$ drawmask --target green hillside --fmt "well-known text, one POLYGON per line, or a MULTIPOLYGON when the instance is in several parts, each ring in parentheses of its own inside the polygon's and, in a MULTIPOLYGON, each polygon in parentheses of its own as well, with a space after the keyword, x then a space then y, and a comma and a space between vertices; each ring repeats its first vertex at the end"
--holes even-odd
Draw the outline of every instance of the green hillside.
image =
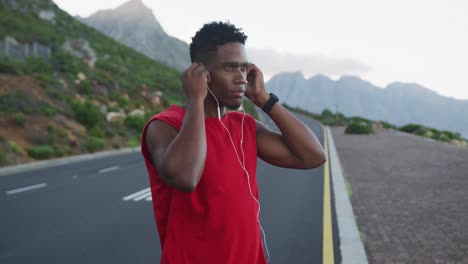
POLYGON ((118 148, 138 145, 141 129, 147 118, 173 103, 179 104, 184 100, 178 72, 150 59, 79 22, 48 0, 0 1, 0 105, 0 166, 30 161, 38 159, 78 154, 112 148, 118 148), (110 112, 124 113, 124 117, 110 119, 110 112), (133 111, 134 115, 128 115, 133 111))

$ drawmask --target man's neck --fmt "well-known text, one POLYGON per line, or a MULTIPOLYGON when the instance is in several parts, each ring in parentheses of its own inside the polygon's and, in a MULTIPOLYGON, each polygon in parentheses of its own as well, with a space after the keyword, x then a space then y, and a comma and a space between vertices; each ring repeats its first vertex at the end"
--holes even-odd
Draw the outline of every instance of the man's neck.
MULTIPOLYGON (((219 117, 218 116, 217 103, 207 97, 204 102, 204 106, 205 118, 219 117)), ((226 113, 226 107, 222 105, 220 105, 220 110, 221 116, 224 116, 226 113)))

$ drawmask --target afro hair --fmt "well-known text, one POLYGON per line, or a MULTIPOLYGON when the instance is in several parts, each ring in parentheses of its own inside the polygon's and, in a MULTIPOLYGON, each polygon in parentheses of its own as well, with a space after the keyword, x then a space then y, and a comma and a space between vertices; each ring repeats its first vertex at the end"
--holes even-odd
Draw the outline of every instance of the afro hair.
POLYGON ((206 61, 209 57, 212 54, 217 51, 217 47, 223 45, 227 43, 236 42, 243 44, 245 44, 247 37, 243 32, 241 28, 237 28, 229 22, 213 22, 205 24, 199 31, 198 30, 192 39, 192 43, 190 45, 190 56, 192 63, 200 61, 201 62, 206 61))

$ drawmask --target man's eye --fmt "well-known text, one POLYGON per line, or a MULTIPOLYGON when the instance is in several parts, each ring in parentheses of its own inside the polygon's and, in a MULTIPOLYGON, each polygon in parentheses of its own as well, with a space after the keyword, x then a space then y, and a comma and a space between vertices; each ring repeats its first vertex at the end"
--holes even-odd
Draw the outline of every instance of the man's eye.
POLYGON ((242 66, 241 67, 242 72, 243 71, 247 71, 247 67, 248 66, 244 65, 242 66))
POLYGON ((230 65, 226 65, 225 68, 227 70, 231 70, 234 68, 230 65))

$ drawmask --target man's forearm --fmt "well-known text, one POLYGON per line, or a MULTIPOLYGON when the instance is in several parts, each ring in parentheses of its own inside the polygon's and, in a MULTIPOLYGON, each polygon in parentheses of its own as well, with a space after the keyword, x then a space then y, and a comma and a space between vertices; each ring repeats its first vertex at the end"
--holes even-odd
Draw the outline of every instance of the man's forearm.
POLYGON ((314 166, 322 164, 326 159, 326 157, 323 148, 314 133, 301 121, 280 104, 276 103, 270 111, 269 115, 281 132, 283 140, 287 147, 296 158, 304 162, 304 164, 310 164, 314 166))

